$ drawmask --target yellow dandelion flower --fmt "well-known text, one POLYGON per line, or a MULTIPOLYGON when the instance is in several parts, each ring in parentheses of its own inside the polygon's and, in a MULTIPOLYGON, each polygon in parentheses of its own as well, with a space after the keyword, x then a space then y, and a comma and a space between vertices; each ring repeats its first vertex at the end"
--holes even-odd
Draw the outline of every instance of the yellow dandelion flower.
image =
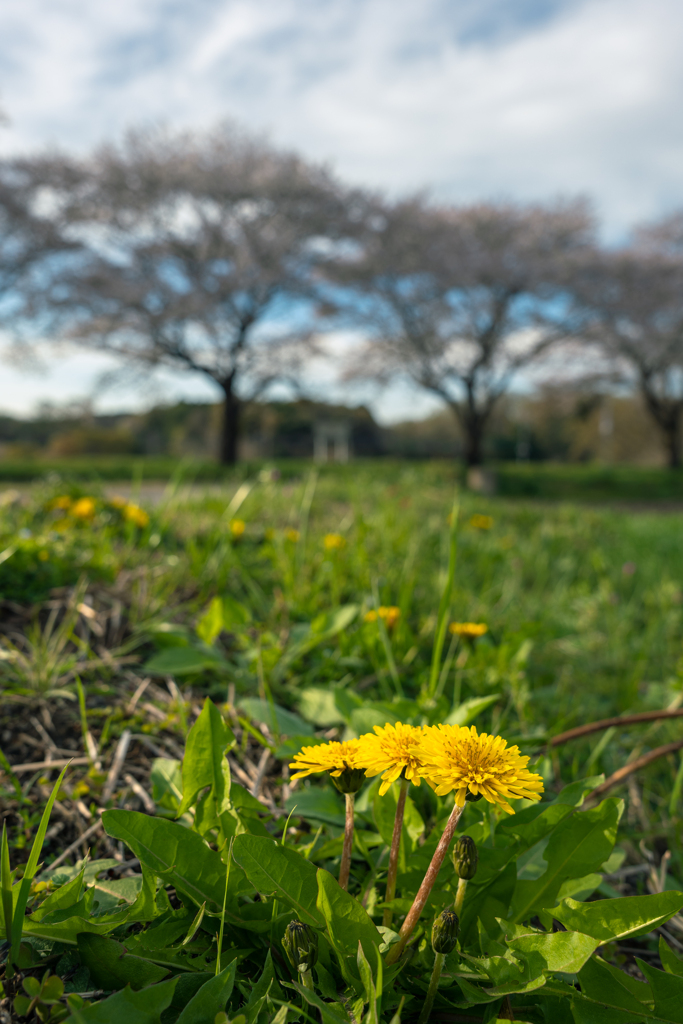
POLYGON ((143 528, 149 524, 149 516, 146 511, 145 511, 135 504, 126 504, 123 509, 123 515, 126 520, 133 523, 138 527, 143 528))
POLYGON ((341 550, 346 544, 346 540, 341 534, 335 533, 329 533, 324 536, 323 544, 326 551, 341 550))
POLYGON ((360 744, 359 739, 340 742, 335 741, 324 744, 303 747, 289 767, 297 770, 291 780, 302 778, 314 773, 327 772, 336 777, 340 775, 344 770, 357 767, 356 759, 360 744))
POLYGON ((296 773, 292 776, 292 781, 317 773, 328 772, 334 784, 342 793, 349 794, 357 792, 362 786, 364 779, 363 769, 357 764, 357 756, 360 745, 359 739, 341 742, 333 741, 325 744, 303 747, 290 764, 290 768, 296 769, 296 773))
POLYGON ((400 617, 401 611, 399 607, 395 606, 380 606, 378 610, 379 616, 385 623, 387 629, 392 629, 400 617))
POLYGON ((62 495, 54 498, 50 503, 50 507, 58 510, 67 511, 71 508, 72 502, 71 498, 67 495, 62 495))
POLYGON ((490 630, 485 622, 452 622, 448 628, 450 633, 455 633, 456 636, 461 636, 468 640, 474 640, 475 637, 482 636, 490 630))
POLYGON ((246 526, 245 521, 238 519, 232 519, 229 524, 229 527, 233 538, 238 539, 244 534, 246 526))
POLYGON ((292 528, 285 529, 285 539, 292 543, 297 543, 300 538, 300 531, 296 529, 292 528))
POLYGON ((517 746, 508 747, 504 738, 483 733, 479 735, 474 725, 469 728, 443 724, 426 728, 419 752, 422 763, 421 773, 439 796, 455 791, 455 803, 462 808, 469 793, 476 798, 483 797, 490 803, 498 805, 510 814, 514 812, 507 799, 521 799, 539 800, 543 789, 542 777, 529 771, 527 765, 530 757, 521 755, 517 746))
POLYGON ((392 629, 400 617, 401 611, 399 607, 395 606, 381 606, 376 610, 371 610, 366 613, 364 617, 364 622, 371 623, 377 621, 378 616, 383 621, 388 629, 392 629))
POLYGON ((492 516, 481 514, 473 514, 469 521, 470 526, 476 529, 483 530, 489 530, 493 527, 494 521, 492 516))
POLYGON ((357 766, 365 769, 366 776, 370 778, 381 774, 382 782, 379 791, 379 795, 384 795, 394 781, 404 774, 406 779, 419 787, 421 781, 420 770, 423 764, 420 753, 423 732, 422 728, 397 722, 394 726, 388 723, 384 727, 374 726, 374 733, 366 734, 360 738, 360 747, 357 757, 357 766))
POLYGON ((76 517, 82 519, 89 519, 93 517, 95 513, 95 500, 90 497, 83 497, 74 503, 71 509, 72 514, 76 517))

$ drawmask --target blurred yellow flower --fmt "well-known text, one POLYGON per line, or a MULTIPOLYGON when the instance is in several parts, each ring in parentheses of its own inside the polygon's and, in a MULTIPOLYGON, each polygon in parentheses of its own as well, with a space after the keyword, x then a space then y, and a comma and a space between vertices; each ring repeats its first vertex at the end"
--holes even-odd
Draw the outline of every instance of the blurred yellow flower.
POLYGON ((95 513, 95 500, 90 497, 83 497, 74 503, 71 509, 71 513, 76 517, 82 519, 89 519, 93 517, 95 513))
POLYGON ((481 514, 474 514, 469 521, 470 526, 476 529, 485 530, 489 530, 493 527, 494 521, 492 516, 481 514))
POLYGON ((462 623, 458 622, 452 622, 449 626, 449 631, 453 634, 457 635, 466 639, 473 639, 482 636, 489 631, 487 624, 483 623, 466 622, 462 623))
POLYGON ((120 494, 115 494, 114 497, 109 499, 109 503, 112 508, 125 508, 128 503, 125 498, 122 498, 120 494))
POLYGON ((326 551, 341 550, 346 544, 346 540, 341 534, 335 533, 329 533, 325 535, 323 543, 326 551))
POLYGON ((413 782, 417 786, 421 785, 420 771, 422 764, 420 749, 423 732, 422 728, 398 722, 394 725, 374 726, 374 733, 369 733, 360 737, 360 746, 356 758, 356 766, 365 769, 366 776, 370 778, 382 773, 379 794, 384 795, 394 781, 404 774, 406 779, 413 782))
POLYGON ((62 495, 54 498, 50 503, 50 508, 68 511, 71 507, 72 503, 71 498, 67 495, 62 495))
POLYGON ((143 528, 149 524, 149 516, 146 511, 145 511, 135 504, 126 504, 123 508, 123 515, 126 520, 133 523, 138 527, 143 528))
POLYGON ((368 611, 364 617, 364 621, 370 623, 375 622, 379 616, 385 623, 387 629, 392 629, 400 617, 401 611, 399 607, 395 606, 380 606, 377 611, 373 610, 368 611))
POLYGON ((476 726, 466 727, 442 724, 425 728, 419 752, 422 763, 421 773, 439 796, 455 791, 455 803, 462 808, 468 795, 483 797, 491 804, 496 804, 508 813, 514 813, 507 799, 522 799, 539 800, 544 788, 541 776, 530 772, 527 768, 529 757, 521 755, 517 746, 507 748, 507 741, 501 737, 477 733, 476 726))
POLYGON ((238 519, 232 519, 229 524, 230 530, 234 539, 240 538, 244 534, 246 526, 245 521, 238 519))
POLYGON ((47 550, 43 549, 38 552, 38 557, 40 561, 47 561, 49 558, 49 554, 47 550))
POLYGON ((346 769, 354 769, 361 766, 356 764, 357 755, 360 744, 359 739, 342 742, 333 741, 329 743, 304 747, 295 756, 289 767, 296 770, 296 774, 292 775, 292 780, 303 778, 314 773, 323 772, 328 772, 334 777, 339 777, 346 769))
POLYGON ((298 542, 300 538, 300 534, 299 530, 293 528, 289 528, 285 530, 285 539, 290 542, 294 543, 298 542))

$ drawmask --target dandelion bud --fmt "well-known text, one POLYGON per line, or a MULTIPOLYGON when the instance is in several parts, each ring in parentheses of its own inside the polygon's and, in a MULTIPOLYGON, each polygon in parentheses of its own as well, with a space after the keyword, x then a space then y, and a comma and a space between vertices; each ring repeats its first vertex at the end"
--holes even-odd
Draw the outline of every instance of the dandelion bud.
POLYGON ((464 835, 459 838, 456 843, 453 850, 452 857, 455 870, 460 879, 471 880, 475 875, 477 871, 478 861, 478 854, 476 846, 471 837, 464 835))
POLYGON ((295 919, 288 924, 282 942, 283 946, 292 966, 299 972, 303 974, 310 971, 318 960, 318 938, 316 932, 309 926, 295 919))
POLYGON ((337 776, 331 775, 332 782, 339 791, 344 794, 355 794, 360 790, 366 779, 365 773, 364 769, 350 768, 346 768, 337 776))
POLYGON ((457 915, 453 910, 445 909, 435 920, 432 928, 431 941, 433 950, 435 954, 448 954, 452 952, 455 947, 459 931, 459 919, 457 915))

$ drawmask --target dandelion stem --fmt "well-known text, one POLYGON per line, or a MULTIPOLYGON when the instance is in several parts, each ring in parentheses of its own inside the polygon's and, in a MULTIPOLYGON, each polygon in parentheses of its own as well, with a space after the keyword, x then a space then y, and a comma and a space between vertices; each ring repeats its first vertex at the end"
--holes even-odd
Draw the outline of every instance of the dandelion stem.
POLYGON ((459 878, 454 905, 454 911, 460 919, 461 916, 463 903, 468 882, 468 880, 463 878, 459 878))
POLYGON ((418 1022, 418 1024, 426 1024, 429 1019, 436 994, 445 958, 445 954, 436 953, 434 965, 427 994, 418 1022))
MULTIPOLYGON (((403 824, 408 784, 408 779, 402 778, 400 784, 391 844, 385 895, 385 902, 390 902, 395 897, 398 869, 398 861, 403 824)), ((393 914, 389 908, 385 908, 383 915, 383 927, 390 927, 393 914)))
POLYGON ((409 939, 415 928, 436 880, 461 816, 463 809, 455 804, 432 858, 429 866, 410 910, 401 928, 399 941, 389 951, 386 962, 389 965, 395 963, 401 956, 409 939))
POLYGON ((347 793, 345 796, 345 805, 346 809, 345 818, 345 828, 343 845, 339 877, 339 884, 344 890, 348 890, 348 883, 349 879, 354 826, 354 811, 355 793, 347 793))

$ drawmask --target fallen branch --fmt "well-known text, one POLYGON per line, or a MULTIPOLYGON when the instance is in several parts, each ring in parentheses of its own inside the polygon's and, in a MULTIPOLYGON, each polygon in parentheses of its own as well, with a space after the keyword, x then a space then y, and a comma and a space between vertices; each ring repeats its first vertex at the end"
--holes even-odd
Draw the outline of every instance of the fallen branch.
POLYGON ((586 803, 599 799, 608 791, 625 780, 630 776, 659 758, 683 749, 683 739, 657 748, 642 755, 615 772, 603 783, 591 792, 586 799, 586 803))
POLYGON ((130 730, 124 730, 118 742, 112 763, 109 771, 108 776, 102 791, 101 800, 102 804, 106 804, 113 794, 118 778, 120 772, 126 759, 132 735, 130 730))
POLYGON ((83 832, 81 836, 64 850, 49 866, 45 869, 51 871, 62 863, 69 856, 75 852, 80 847, 84 840, 86 840, 102 827, 102 823, 99 819, 95 823, 83 832))
POLYGON ((549 742, 549 746, 554 748, 571 740, 579 738, 614 727, 618 727, 673 718, 683 717, 683 708, 669 710, 644 712, 628 716, 619 716, 590 723, 571 729, 552 738, 549 742))
POLYGON ((90 759, 86 757, 76 757, 78 758, 54 759, 56 760, 35 762, 10 766, 12 772, 16 773, 31 772, 49 768, 62 768, 69 764, 76 766, 90 764, 90 759))

